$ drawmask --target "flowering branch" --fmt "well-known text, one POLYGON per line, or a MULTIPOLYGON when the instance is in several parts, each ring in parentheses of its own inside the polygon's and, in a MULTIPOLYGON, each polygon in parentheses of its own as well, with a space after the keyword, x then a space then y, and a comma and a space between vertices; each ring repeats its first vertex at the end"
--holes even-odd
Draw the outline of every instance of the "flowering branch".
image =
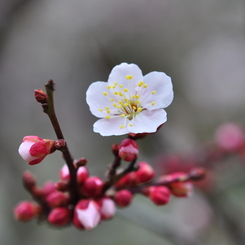
MULTIPOLYGON (((53 92, 55 91, 54 84, 53 80, 50 80, 45 86, 47 94, 47 102, 42 104, 44 111, 48 116, 51 122, 55 132, 58 139, 56 143, 56 148, 60 150, 62 153, 69 170, 71 178, 70 185, 71 202, 74 206, 75 205, 79 197, 77 190, 76 175, 77 170, 73 164, 74 160, 68 148, 67 143, 63 140, 65 140, 56 115, 54 107, 53 92)), ((40 93, 36 92, 35 97, 37 98, 38 97, 40 93)))
POLYGON ((55 83, 51 80, 45 85, 46 93, 39 89, 35 91, 35 98, 42 105, 44 112, 48 115, 58 140, 43 139, 37 136, 25 136, 19 148, 19 152, 23 159, 31 165, 38 164, 49 154, 57 150, 61 151, 66 164, 60 169, 59 181, 45 183, 42 188, 37 187, 34 177, 29 173, 23 174, 23 182, 26 189, 30 192, 37 204, 26 201, 17 205, 14 211, 16 218, 21 221, 27 221, 36 217, 45 216, 48 222, 56 226, 63 226, 71 223, 79 229, 92 230, 102 221, 112 218, 115 213, 115 206, 126 207, 131 203, 134 194, 139 193, 143 194, 157 205, 164 205, 169 202, 171 194, 180 197, 186 197, 191 193, 192 182, 201 179, 205 173, 202 169, 193 170, 187 174, 178 172, 171 175, 162 175, 155 181, 155 170, 146 162, 137 162, 139 147, 135 139, 142 139, 148 134, 157 132, 167 119, 165 109, 173 100, 172 79, 162 72, 152 72, 144 76, 137 65, 123 63, 113 68, 107 82, 95 82, 88 87, 86 99, 92 113, 100 118, 94 125, 94 131, 104 136, 128 134, 127 138, 118 145, 114 143, 112 150, 114 157, 113 163, 109 166, 106 181, 96 176, 90 176, 86 165, 87 159, 74 160, 69 150, 55 113, 53 95, 55 83), (117 169, 122 165, 122 161, 128 162, 128 166, 121 170, 117 169))

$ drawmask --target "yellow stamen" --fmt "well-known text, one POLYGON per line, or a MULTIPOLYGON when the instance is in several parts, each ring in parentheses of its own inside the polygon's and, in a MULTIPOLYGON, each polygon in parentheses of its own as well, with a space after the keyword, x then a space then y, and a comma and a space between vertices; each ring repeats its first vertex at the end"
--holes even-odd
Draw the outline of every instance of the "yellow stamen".
POLYGON ((156 92, 157 91, 154 91, 150 92, 154 95, 156 92))
POLYGON ((134 77, 131 75, 126 75, 125 78, 129 80, 130 80, 134 77))
POLYGON ((152 103, 151 101, 151 105, 155 105, 155 104, 154 100, 152 103))
POLYGON ((109 85, 106 87, 109 89, 111 89, 111 86, 109 85))
POLYGON ((110 119, 111 118, 108 114, 107 116, 106 114, 105 119, 110 119))
POLYGON ((129 124, 130 127, 133 127, 133 124, 129 124))
POLYGON ((107 96, 109 94, 107 92, 103 92, 103 95, 107 96))
POLYGON ((121 129, 125 127, 125 125, 121 125, 120 128, 121 129))
POLYGON ((104 110, 102 109, 97 109, 101 112, 104 110))
POLYGON ((126 88, 124 88, 124 92, 128 92, 128 89, 126 88))

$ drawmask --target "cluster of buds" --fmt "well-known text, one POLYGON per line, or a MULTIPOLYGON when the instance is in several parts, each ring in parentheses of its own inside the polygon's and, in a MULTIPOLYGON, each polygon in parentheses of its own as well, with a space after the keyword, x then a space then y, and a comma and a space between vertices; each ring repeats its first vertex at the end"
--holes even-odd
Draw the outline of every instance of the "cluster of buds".
MULTIPOLYGON (((113 129, 116 136, 121 132, 128 133, 128 137, 119 144, 113 144, 112 149, 114 160, 109 167, 106 177, 104 180, 97 176, 91 176, 87 166, 87 159, 83 158, 78 160, 74 160, 65 141, 53 108, 53 98, 54 84, 51 80, 46 86, 47 94, 40 89, 35 90, 35 98, 42 106, 44 112, 49 116, 55 131, 58 140, 51 140, 43 139, 37 136, 25 136, 19 148, 19 153, 25 161, 32 165, 40 163, 47 155, 57 151, 61 152, 66 163, 59 171, 59 177, 58 182, 48 181, 41 188, 37 184, 34 175, 30 172, 23 173, 23 183, 25 188, 32 196, 35 202, 27 201, 20 202, 14 209, 14 213, 17 220, 25 222, 36 218, 40 220, 45 220, 50 224, 59 227, 71 224, 79 229, 91 230, 101 223, 101 221, 111 219, 114 215, 116 211, 116 207, 123 208, 128 206, 132 201, 134 194, 141 194, 147 197, 156 205, 165 205, 169 202, 171 194, 180 197, 188 197, 192 192, 192 181, 200 180, 204 177, 205 173, 203 169, 198 169, 185 173, 180 172, 155 178, 156 173, 150 164, 146 162, 137 162, 137 158, 139 153, 139 147, 136 141, 145 137, 148 133, 137 133, 137 127, 133 128, 133 132, 129 132, 125 127, 127 124, 123 117, 130 119, 140 126, 140 130, 145 132, 145 127, 150 126, 149 133, 159 129, 166 118, 165 112, 161 109, 154 107, 157 100, 165 108, 172 99, 172 88, 169 79, 166 86, 164 87, 161 79, 167 79, 165 75, 156 72, 151 74, 162 87, 169 89, 169 93, 165 96, 168 102, 164 103, 160 99, 161 93, 155 96, 157 87, 150 87, 149 91, 147 89, 147 84, 143 82, 137 83, 136 94, 141 89, 141 93, 131 98, 135 99, 144 94, 143 90, 148 91, 155 99, 149 104, 145 99, 145 107, 148 109, 143 109, 143 105, 139 106, 139 100, 132 102, 129 100, 123 104, 124 108, 123 114, 118 119, 120 123, 125 123, 113 129), (138 120, 142 117, 148 122, 144 125, 138 120), (152 126, 151 119, 152 115, 157 122, 152 126), (140 118, 138 113, 142 113, 140 118), (130 115, 126 117, 125 113, 130 115), (158 112, 161 117, 157 116, 158 112)), ((102 135, 109 135, 110 132, 101 125, 109 122, 102 119, 95 125, 102 135)), ((90 102, 96 103, 90 93, 87 93, 90 102)), ((134 77, 126 74, 126 83, 134 77)), ((112 111, 106 106, 106 113, 112 115, 112 111)), ((134 126, 131 122, 128 124, 129 129, 134 126)), ((102 95, 107 96, 108 92, 103 92, 102 95)), ((113 119, 107 114, 106 119, 113 119)), ((123 92, 127 93, 128 89, 124 88, 123 92)), ((133 64, 130 69, 136 69, 133 64)), ((104 112, 99 107, 99 113, 104 112)), ((124 85, 119 85, 120 90, 124 85)), ((101 82, 95 86, 101 86, 101 82)), ((107 90, 112 86, 106 86, 107 90)), ((120 92, 115 92, 117 96, 120 92)), ((90 90, 95 88, 92 86, 90 90)))
MULTIPOLYGON (((73 166, 76 172, 75 190, 71 185, 72 176, 67 163, 60 169, 59 176, 59 180, 55 183, 51 181, 46 182, 41 188, 37 186, 35 177, 29 172, 25 172, 23 176, 23 182, 25 187, 37 202, 24 201, 18 204, 14 211, 16 219, 20 221, 28 221, 37 218, 41 219, 46 218, 49 223, 58 227, 72 224, 79 229, 90 230, 94 228, 103 220, 107 220, 112 218, 116 211, 116 207, 123 208, 128 206, 132 201, 134 194, 139 193, 144 195, 157 205, 164 205, 169 202, 171 194, 180 197, 186 197, 190 195, 192 191, 191 177, 183 173, 178 173, 162 176, 155 180, 156 171, 146 162, 142 162, 136 163, 139 148, 135 140, 129 138, 122 141, 119 146, 113 145, 112 150, 115 157, 115 161, 111 168, 109 176, 107 180, 103 180, 96 176, 90 176, 87 166, 87 160, 83 158, 79 160, 73 161, 73 166), (121 163, 122 160, 131 162, 131 167, 123 171, 117 168, 121 163), (74 192, 78 195, 74 198, 74 192)), ((29 161, 33 166, 33 161, 42 161, 46 155, 51 153, 46 144, 47 140, 44 140, 36 136, 26 136, 21 145, 19 151, 24 160, 29 161), (38 154, 33 153, 33 149, 38 148, 38 154), (35 148, 35 144, 42 145, 35 148), (40 158, 33 159, 35 156, 40 158)), ((49 140, 52 144, 52 153, 56 149, 64 149, 65 144, 61 144, 61 140, 57 142, 49 140)), ((204 176, 201 173, 200 177, 204 176)))

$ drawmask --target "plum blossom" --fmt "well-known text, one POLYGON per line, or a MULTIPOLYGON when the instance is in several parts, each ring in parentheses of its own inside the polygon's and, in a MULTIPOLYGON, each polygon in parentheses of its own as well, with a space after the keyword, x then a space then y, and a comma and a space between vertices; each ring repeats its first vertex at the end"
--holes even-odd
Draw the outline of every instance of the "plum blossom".
POLYGON ((98 81, 91 84, 88 89, 86 95, 86 100, 93 115, 101 119, 95 122, 93 126, 94 132, 100 133, 102 136, 121 135, 131 133, 135 134, 142 133, 152 133, 156 132, 158 127, 167 121, 167 112, 163 109, 170 105, 173 99, 173 88, 171 78, 162 72, 153 71, 144 76, 143 75, 139 67, 135 64, 122 63, 113 68, 110 74, 107 82, 98 81))

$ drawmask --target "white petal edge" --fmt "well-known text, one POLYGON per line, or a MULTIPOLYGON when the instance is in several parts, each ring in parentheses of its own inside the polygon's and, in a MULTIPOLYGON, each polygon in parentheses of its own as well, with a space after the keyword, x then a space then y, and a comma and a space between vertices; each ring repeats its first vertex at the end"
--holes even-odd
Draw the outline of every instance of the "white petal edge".
POLYGON ((129 133, 126 127, 125 125, 125 127, 121 129, 120 126, 124 124, 124 118, 123 118, 119 116, 114 118, 108 119, 100 119, 95 122, 93 126, 93 128, 94 132, 99 133, 103 136, 122 135, 129 133))
POLYGON ((108 84, 111 85, 113 85, 115 81, 116 82, 119 84, 121 84, 125 87, 131 90, 135 87, 138 83, 139 82, 143 80, 143 75, 141 69, 135 64, 121 63, 113 68, 109 76, 108 80, 108 84), (130 75, 132 76, 132 79, 126 79, 126 75, 127 76, 130 75))
POLYGON ((153 111, 147 110, 145 110, 138 114, 134 119, 134 121, 132 120, 133 127, 130 127, 128 124, 128 127, 127 127, 131 134, 132 133, 152 133, 156 132, 157 128, 162 124, 167 121, 167 114, 165 110, 163 109, 159 109, 155 110, 151 110, 153 111))
POLYGON ((151 72, 144 76, 143 81, 148 85, 142 97, 141 102, 144 106, 144 108, 147 108, 148 110, 152 110, 156 109, 165 108, 171 104, 173 100, 174 95, 173 92, 173 85, 170 77, 165 74, 165 73, 161 72, 153 71, 155 72, 151 72), (157 92, 154 94, 152 94, 152 90, 153 91, 157 92), (153 104, 152 106, 151 102, 155 102, 154 106, 153 104))

